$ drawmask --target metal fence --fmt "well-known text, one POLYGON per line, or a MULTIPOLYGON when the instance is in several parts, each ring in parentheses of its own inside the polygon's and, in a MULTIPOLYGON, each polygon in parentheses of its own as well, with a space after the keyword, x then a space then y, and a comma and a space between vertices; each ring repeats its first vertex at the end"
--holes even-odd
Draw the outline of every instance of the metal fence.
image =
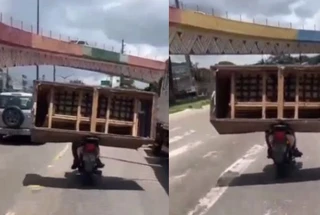
MULTIPOLYGON (((281 22, 274 19, 272 19, 260 16, 261 17, 247 17, 246 15, 240 14, 236 15, 229 13, 226 9, 225 11, 218 9, 212 8, 205 6, 201 5, 194 3, 190 4, 192 3, 187 4, 182 1, 179 1, 179 5, 180 9, 194 11, 201 14, 224 18, 233 20, 238 21, 251 23, 269 26, 285 28, 293 29, 314 30, 320 30, 320 28, 317 28, 317 27, 315 23, 312 27, 308 27, 303 24, 302 25, 291 23, 281 22)), ((172 7, 176 8, 176 5, 174 0, 170 0, 169 6, 172 7)))

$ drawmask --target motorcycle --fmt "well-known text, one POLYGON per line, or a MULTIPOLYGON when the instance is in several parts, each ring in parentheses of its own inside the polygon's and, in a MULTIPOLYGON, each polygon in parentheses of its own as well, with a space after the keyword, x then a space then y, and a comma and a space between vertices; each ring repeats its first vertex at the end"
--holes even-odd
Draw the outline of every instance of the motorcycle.
POLYGON ((82 143, 78 148, 77 150, 78 156, 80 160, 78 171, 82 174, 83 178, 83 182, 86 184, 92 184, 93 182, 93 176, 96 174, 100 174, 100 171, 98 171, 97 164, 97 159, 99 155, 98 144, 99 146, 99 139, 95 137, 85 137, 82 143))
POLYGON ((295 157, 293 155, 293 145, 295 141, 294 131, 290 128, 288 124, 282 123, 278 123, 270 126, 270 128, 266 133, 266 140, 269 145, 270 155, 269 159, 270 157, 273 161, 276 168, 276 173, 278 177, 282 177, 286 176, 290 167, 296 163, 295 161, 295 157), (288 139, 290 136, 294 138, 293 140, 288 139))

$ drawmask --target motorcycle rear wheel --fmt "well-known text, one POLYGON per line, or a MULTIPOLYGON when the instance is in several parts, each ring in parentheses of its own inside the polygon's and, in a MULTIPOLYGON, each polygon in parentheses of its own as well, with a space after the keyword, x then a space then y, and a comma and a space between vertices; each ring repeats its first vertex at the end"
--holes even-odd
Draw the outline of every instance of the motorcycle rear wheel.
POLYGON ((279 163, 281 164, 276 164, 276 175, 278 178, 282 178, 287 176, 287 165, 284 163, 279 163))
POLYGON ((92 173, 83 172, 82 175, 82 181, 83 185, 88 186, 93 185, 94 182, 93 175, 92 173))

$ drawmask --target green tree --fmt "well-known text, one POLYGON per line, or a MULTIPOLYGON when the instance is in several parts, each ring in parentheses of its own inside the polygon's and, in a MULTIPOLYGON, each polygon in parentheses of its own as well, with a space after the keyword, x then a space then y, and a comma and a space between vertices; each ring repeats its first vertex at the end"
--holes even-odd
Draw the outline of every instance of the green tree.
POLYGON ((235 64, 229 61, 221 61, 216 64, 218 65, 235 65, 235 64))

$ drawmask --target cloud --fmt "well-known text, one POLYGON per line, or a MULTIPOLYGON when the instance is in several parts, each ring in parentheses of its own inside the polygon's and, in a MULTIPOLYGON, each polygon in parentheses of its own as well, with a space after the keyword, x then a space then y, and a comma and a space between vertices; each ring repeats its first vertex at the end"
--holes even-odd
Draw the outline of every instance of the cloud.
POLYGON ((149 44, 156 47, 167 47, 168 43, 168 5, 166 1, 160 0, 147 1, 145 0, 111 0, 107 1, 95 1, 101 4, 93 4, 89 1, 79 4, 78 1, 68 1, 68 3, 65 7, 66 15, 66 19, 70 27, 82 28, 94 30, 98 29, 102 29, 109 39, 115 40, 120 42, 122 38, 130 44, 149 44))
MULTIPOLYGON (((256 16, 261 15, 268 16, 287 15, 291 13, 290 6, 300 0, 267 0, 269 1, 261 0, 240 0, 242 1, 234 0, 218 0, 214 1, 208 0, 200 0, 196 1, 192 0, 183 0, 182 3, 183 7, 196 9, 197 8, 202 11, 211 13, 213 8, 213 12, 220 14, 225 14, 226 11, 231 14, 244 14, 250 16, 256 16)), ((170 0, 171 3, 174 0, 170 0)))
POLYGON ((297 15, 298 16, 304 18, 312 18, 319 10, 320 6, 320 2, 315 0, 311 0, 305 1, 306 0, 303 0, 299 1, 295 8, 294 6, 294 11, 297 15))

